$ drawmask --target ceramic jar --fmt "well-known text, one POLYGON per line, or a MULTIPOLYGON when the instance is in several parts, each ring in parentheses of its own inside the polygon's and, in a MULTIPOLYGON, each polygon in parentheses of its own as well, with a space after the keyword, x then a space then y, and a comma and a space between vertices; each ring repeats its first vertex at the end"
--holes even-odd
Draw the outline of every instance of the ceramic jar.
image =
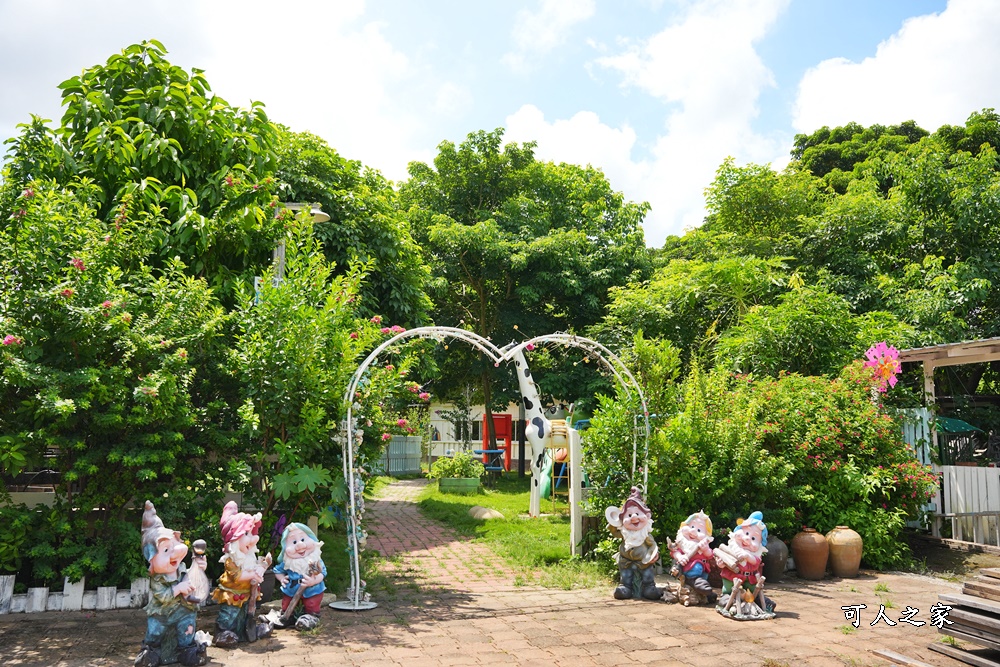
POLYGON ((814 580, 820 580, 824 578, 829 554, 829 545, 825 537, 812 528, 805 528, 792 539, 791 550, 799 578, 814 580))
POLYGON ((763 573, 767 581, 771 583, 781 582, 786 566, 788 555, 788 548, 783 541, 773 536, 769 536, 766 544, 767 552, 763 558, 763 573))
POLYGON ((829 546, 829 555, 830 567, 834 576, 848 578, 852 578, 858 575, 863 549, 863 541, 858 533, 846 526, 837 526, 825 536, 829 546))

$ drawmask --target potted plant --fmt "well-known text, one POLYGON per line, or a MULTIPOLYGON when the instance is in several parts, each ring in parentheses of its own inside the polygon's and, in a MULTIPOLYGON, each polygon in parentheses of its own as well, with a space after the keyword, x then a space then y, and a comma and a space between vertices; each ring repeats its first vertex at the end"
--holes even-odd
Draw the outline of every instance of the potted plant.
POLYGON ((445 457, 439 458, 432 466, 428 476, 439 479, 439 491, 446 493, 475 493, 479 490, 481 477, 485 471, 483 463, 467 451, 457 452, 452 458, 445 457))

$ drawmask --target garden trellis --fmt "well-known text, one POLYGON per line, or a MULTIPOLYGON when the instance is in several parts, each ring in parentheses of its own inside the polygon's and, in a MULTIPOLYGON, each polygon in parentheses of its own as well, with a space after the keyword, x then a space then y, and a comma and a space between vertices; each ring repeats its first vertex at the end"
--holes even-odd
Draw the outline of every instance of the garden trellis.
MULTIPOLYGON (((358 430, 354 413, 360 406, 356 401, 356 393, 368 369, 384 351, 408 339, 419 338, 435 340, 441 344, 450 339, 465 342, 493 361, 496 367, 511 360, 519 352, 532 350, 539 346, 560 346, 580 349, 610 371, 629 399, 637 398, 641 404, 644 436, 642 475, 642 487, 646 488, 648 481, 648 442, 650 433, 649 418, 645 397, 639 384, 622 360, 610 350, 598 342, 571 334, 557 333, 539 336, 499 348, 488 339, 466 330, 452 327, 431 326, 412 329, 400 333, 385 341, 369 354, 354 373, 345 392, 346 418, 343 424, 341 441, 344 446, 343 471, 348 490, 347 525, 348 543, 351 565, 351 584, 348 599, 331 603, 331 608, 356 611, 374 608, 376 603, 364 599, 363 584, 360 574, 360 546, 365 536, 361 523, 363 511, 362 487, 358 478, 355 462, 356 450, 363 436, 363 431, 358 430)), ((636 482, 638 454, 638 440, 633 438, 632 480, 636 482)))

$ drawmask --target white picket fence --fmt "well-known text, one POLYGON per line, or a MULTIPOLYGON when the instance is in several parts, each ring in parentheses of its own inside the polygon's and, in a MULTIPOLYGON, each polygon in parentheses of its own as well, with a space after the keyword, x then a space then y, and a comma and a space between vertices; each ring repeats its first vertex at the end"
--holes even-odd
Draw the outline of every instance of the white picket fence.
POLYGON ((932 465, 932 469, 940 476, 941 484, 933 502, 940 510, 931 515, 931 531, 933 536, 942 537, 942 528, 946 520, 951 525, 951 539, 989 545, 1000 546, 1000 468, 960 466, 942 466, 932 465))
POLYGON ((99 587, 95 590, 85 590, 85 579, 72 584, 67 578, 64 582, 63 592, 50 592, 48 587, 29 588, 25 594, 13 594, 15 575, 0 576, 0 614, 25 613, 34 613, 48 611, 106 610, 144 607, 149 599, 149 579, 145 577, 132 582, 130 589, 118 589, 114 587, 99 587))

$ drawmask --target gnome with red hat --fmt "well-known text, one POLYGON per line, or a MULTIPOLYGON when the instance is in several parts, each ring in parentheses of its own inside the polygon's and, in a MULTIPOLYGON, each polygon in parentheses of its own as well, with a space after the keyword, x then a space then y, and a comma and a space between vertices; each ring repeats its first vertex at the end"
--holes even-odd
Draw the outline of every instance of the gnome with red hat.
POLYGON ((651 512, 645 504, 637 487, 632 487, 630 495, 621 508, 611 506, 606 509, 608 527, 614 537, 622 538, 623 542, 616 557, 620 575, 620 584, 613 593, 616 599, 641 598, 651 600, 662 599, 662 593, 655 584, 654 575, 654 566, 659 558, 658 547, 651 533, 653 522, 651 518, 651 512))
POLYGON ((214 642, 216 646, 231 648, 241 641, 251 641, 268 636, 272 629, 269 623, 258 621, 251 613, 261 595, 258 588, 271 561, 271 555, 267 554, 264 559, 257 559, 258 533, 262 523, 260 512, 253 515, 239 512, 235 501, 230 501, 225 506, 219 523, 224 546, 224 555, 219 561, 225 565, 212 598, 221 605, 217 621, 218 632, 214 642))

